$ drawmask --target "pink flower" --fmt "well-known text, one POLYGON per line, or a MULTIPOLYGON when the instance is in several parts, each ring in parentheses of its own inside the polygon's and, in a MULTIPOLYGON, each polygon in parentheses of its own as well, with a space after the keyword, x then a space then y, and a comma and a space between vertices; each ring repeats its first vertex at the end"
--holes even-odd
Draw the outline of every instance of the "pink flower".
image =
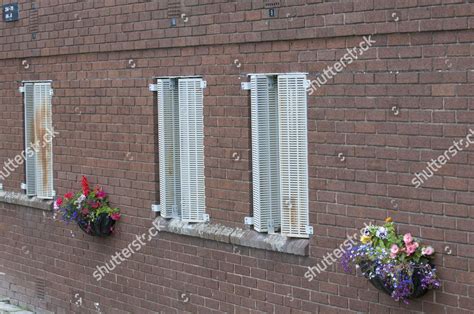
POLYGON ((411 243, 412 244, 407 244, 407 254, 408 256, 414 253, 416 250, 418 246, 418 245, 411 243))
POLYGON ((390 252, 391 250, 390 256, 391 258, 395 258, 399 252, 400 251, 398 246, 395 244, 394 243, 391 247, 390 252))
POLYGON ((121 218, 121 214, 119 213, 113 213, 110 215, 113 220, 117 221, 121 218))
POLYGON ((85 208, 82 209, 82 213, 85 217, 86 216, 89 214, 89 209, 85 208))
POLYGON ((72 192, 69 192, 67 193, 63 196, 67 199, 72 199, 74 195, 72 192))
POLYGON ((433 247, 429 246, 427 247, 423 247, 421 252, 422 254, 423 255, 427 255, 425 256, 431 255, 435 252, 434 251, 433 247))
POLYGON ((63 200, 61 197, 56 200, 56 204, 57 206, 61 206, 62 202, 63 204, 63 200))
POLYGON ((99 198, 104 198, 106 195, 107 194, 103 191, 101 190, 97 192, 96 197, 99 198))
POLYGON ((413 241, 413 237, 412 237, 411 233, 406 233, 403 238, 403 239, 406 245, 407 244, 408 244, 412 242, 413 241))
POLYGON ((396 254, 399 252, 399 246, 398 248, 397 244, 393 244, 391 247, 391 253, 396 254))

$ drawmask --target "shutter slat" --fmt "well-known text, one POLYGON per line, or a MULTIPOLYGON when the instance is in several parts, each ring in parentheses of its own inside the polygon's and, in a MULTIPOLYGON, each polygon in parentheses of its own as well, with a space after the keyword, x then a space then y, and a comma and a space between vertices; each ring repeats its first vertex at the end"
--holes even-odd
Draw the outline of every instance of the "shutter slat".
POLYGON ((177 85, 175 79, 157 79, 158 93, 158 109, 159 131, 160 190, 161 216, 167 218, 179 217, 181 210, 181 193, 180 170, 179 111, 177 85))
POLYGON ((196 78, 178 79, 179 101, 180 156, 181 180, 181 200, 182 220, 188 222, 200 222, 205 221, 205 190, 204 167, 204 143, 203 120, 203 102, 202 79, 196 78))
POLYGON ((24 119, 25 123, 25 165, 26 187, 26 194, 29 196, 36 196, 36 155, 33 150, 33 145, 35 140, 34 115, 35 117, 34 98, 34 86, 30 83, 26 83, 24 86, 24 95, 25 117, 24 119))
POLYGON ((281 180, 280 187, 281 215, 281 233, 286 236, 307 238, 309 236, 307 232, 307 227, 309 223, 308 176, 307 126, 307 98, 305 85, 306 75, 280 75, 278 78, 278 95, 280 127, 279 137, 280 151, 280 176, 281 180))
POLYGON ((52 161, 53 157, 52 144, 52 119, 51 96, 51 83, 34 83, 34 140, 35 144, 39 144, 35 159, 36 163, 36 194, 38 198, 45 199, 53 199, 53 165, 52 161))
POLYGON ((279 170, 278 111, 276 95, 276 83, 274 77, 270 76, 251 76, 251 112, 252 134, 252 167, 253 189, 253 205, 254 227, 256 231, 263 232, 269 232, 268 224, 272 224, 277 229, 280 225, 280 209, 279 170))

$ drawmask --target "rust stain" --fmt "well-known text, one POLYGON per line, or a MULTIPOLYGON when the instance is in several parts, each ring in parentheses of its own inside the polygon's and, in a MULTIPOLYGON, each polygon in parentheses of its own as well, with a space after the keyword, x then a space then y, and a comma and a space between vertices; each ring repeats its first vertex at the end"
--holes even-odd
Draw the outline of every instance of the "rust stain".
POLYGON ((294 196, 290 196, 289 201, 288 207, 289 209, 289 214, 290 226, 292 226, 297 225, 298 221, 298 211, 296 199, 294 196))
POLYGON ((46 188, 49 184, 49 161, 51 158, 50 154, 51 148, 52 143, 45 140, 48 139, 47 134, 48 134, 47 129, 44 125, 46 121, 50 121, 51 117, 48 108, 47 103, 41 103, 35 110, 35 116, 34 120, 35 134, 34 142, 39 145, 39 150, 37 153, 37 157, 41 163, 43 171, 41 180, 43 181, 43 187, 46 188))
POLYGON ((167 169, 167 171, 168 175, 172 176, 174 173, 174 165, 173 152, 171 148, 170 150, 166 151, 167 159, 165 162, 167 169))

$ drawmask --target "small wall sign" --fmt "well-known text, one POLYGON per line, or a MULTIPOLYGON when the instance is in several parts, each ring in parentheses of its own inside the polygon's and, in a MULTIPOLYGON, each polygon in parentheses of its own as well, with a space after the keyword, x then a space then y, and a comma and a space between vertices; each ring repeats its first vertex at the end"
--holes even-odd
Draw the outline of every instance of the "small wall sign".
POLYGON ((9 4, 6 4, 2 6, 2 10, 3 20, 6 22, 13 22, 19 20, 19 8, 18 3, 13 3, 9 4))

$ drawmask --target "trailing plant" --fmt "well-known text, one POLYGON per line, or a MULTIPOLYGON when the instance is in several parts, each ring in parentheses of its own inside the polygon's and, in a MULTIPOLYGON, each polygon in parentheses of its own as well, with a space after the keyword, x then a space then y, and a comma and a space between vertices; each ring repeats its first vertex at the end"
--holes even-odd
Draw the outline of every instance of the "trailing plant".
POLYGON ((111 221, 109 231, 113 232, 113 224, 121 218, 120 209, 110 207, 108 197, 103 188, 98 185, 96 185, 91 191, 87 177, 83 176, 81 182, 82 189, 76 193, 68 192, 62 197, 57 198, 54 203, 54 209, 59 212, 63 220, 67 223, 73 221, 77 222, 82 229, 87 233, 93 234, 94 227, 98 225, 104 225, 104 219, 111 221))
POLYGON ((388 217, 383 226, 369 225, 363 229, 359 244, 344 252, 341 258, 341 263, 345 272, 350 272, 351 264, 355 264, 357 268, 360 268, 365 277, 369 279, 374 286, 391 295, 394 300, 408 303, 408 299, 423 295, 429 289, 440 288, 440 282, 436 274, 436 269, 431 262, 435 253, 433 247, 424 245, 409 233, 398 235, 392 219, 388 217))

